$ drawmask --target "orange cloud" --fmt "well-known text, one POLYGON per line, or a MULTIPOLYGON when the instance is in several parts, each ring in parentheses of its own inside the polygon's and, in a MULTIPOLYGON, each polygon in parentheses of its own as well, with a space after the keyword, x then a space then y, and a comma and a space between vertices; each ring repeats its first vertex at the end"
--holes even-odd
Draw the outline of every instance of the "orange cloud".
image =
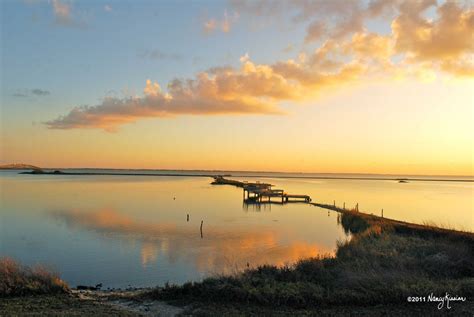
POLYGON ((226 33, 230 32, 232 25, 236 23, 237 22, 239 18, 239 13, 235 12, 231 15, 228 14, 226 9, 224 13, 222 20, 220 20, 212 18, 208 20, 206 20, 203 24, 203 29, 206 34, 208 34, 218 30, 223 31, 221 32, 226 33))
POLYGON ((292 60, 269 65, 252 63, 247 55, 241 58, 241 66, 238 70, 230 67, 217 67, 198 74, 195 79, 181 80, 175 79, 167 85, 167 92, 163 92, 159 84, 152 82, 148 80, 144 89, 144 95, 140 97, 130 97, 121 99, 109 97, 105 98, 101 104, 94 106, 85 106, 73 108, 68 114, 47 122, 47 126, 52 129, 98 128, 114 132, 118 126, 135 121, 142 118, 159 117, 168 117, 178 115, 257 114, 279 114, 283 113, 278 104, 281 100, 290 100, 295 101, 304 100, 315 95, 325 88, 333 87, 353 81, 363 74, 365 67, 356 61, 345 63, 332 60, 327 56, 319 51, 307 61, 303 57, 297 62, 292 60))
POLYGON ((318 21, 314 21, 308 26, 306 35, 305 40, 306 43, 312 42, 320 39, 323 38, 326 33, 326 26, 324 22, 318 21))
POLYGON ((75 11, 73 15, 73 9, 72 2, 67 0, 52 0, 51 3, 56 24, 61 26, 68 27, 81 27, 81 28, 85 26, 85 21, 83 21, 84 16, 79 12, 79 20, 78 17, 78 12, 75 11))
POLYGON ((199 115, 232 114, 277 114, 281 112, 276 105, 274 100, 278 98, 289 98, 293 97, 291 93, 292 85, 279 75, 272 73, 271 69, 264 66, 254 65, 249 62, 244 64, 242 70, 224 69, 215 69, 198 74, 195 79, 183 81, 177 79, 169 83, 167 93, 162 92, 159 84, 148 81, 142 97, 130 97, 121 99, 109 97, 105 98, 101 104, 94 106, 75 107, 66 115, 45 123, 50 129, 99 128, 109 131, 113 131, 120 125, 149 117, 167 117, 184 114, 199 115))
POLYGON ((70 4, 62 2, 63 1, 57 0, 53 0, 52 3, 53 11, 56 18, 56 23, 66 25, 71 23, 71 8, 70 4))
POLYGON ((421 2, 413 1, 404 3, 400 8, 401 14, 393 21, 392 26, 394 35, 396 42, 396 48, 399 53, 408 53, 412 59, 419 60, 443 60, 449 58, 458 58, 467 53, 473 53, 474 47, 474 10, 470 8, 464 10, 455 2, 449 1, 437 8, 438 18, 432 21, 421 16, 421 13, 434 3, 430 2, 421 2))
POLYGON ((214 31, 216 28, 218 23, 217 22, 215 19, 211 19, 209 20, 204 22, 203 27, 205 32, 208 33, 214 31))
POLYGON ((390 36, 379 35, 374 33, 369 33, 366 32, 362 33, 355 33, 352 37, 350 42, 344 44, 344 49, 346 54, 355 54, 358 58, 362 59, 389 60, 393 53, 393 47, 392 41, 390 36))
POLYGON ((422 13, 431 6, 435 5, 434 1, 415 2, 407 2, 400 6, 400 14, 392 23, 393 36, 396 43, 396 52, 406 54, 408 62, 413 64, 430 61, 432 67, 455 75, 472 76, 474 65, 473 61, 474 53, 474 11, 472 7, 463 8, 458 3, 449 1, 437 8, 438 18, 433 20, 422 17, 422 13))
MULTIPOLYGON (((297 6, 295 22, 311 21, 305 41, 328 38, 310 54, 303 53, 295 60, 278 61, 271 64, 256 64, 246 55, 240 59, 241 68, 215 67, 197 74, 193 79, 171 81, 164 90, 158 84, 147 81, 143 96, 120 98, 105 98, 102 103, 94 106, 75 107, 67 114, 47 122, 47 126, 52 129, 98 128, 113 132, 118 126, 145 118, 186 115, 249 114, 282 114, 279 104, 283 101, 300 101, 320 95, 325 89, 343 86, 374 75, 397 78, 412 76, 424 80, 434 79, 437 72, 445 72, 457 76, 474 76, 474 7, 449 1, 439 6, 432 0, 413 1, 395 0, 377 0, 364 7, 360 1, 337 1, 297 2, 284 4, 280 7, 297 6), (391 15, 392 34, 377 34, 364 29, 364 21, 382 15, 391 15), (437 17, 431 20, 423 16, 425 10, 435 6, 437 10, 437 17), (326 21, 331 14, 336 15, 335 23, 326 21)), ((229 30, 232 19, 225 12, 223 22, 209 20, 204 26, 210 30, 221 27, 224 32, 229 30)), ((249 5, 255 7, 255 3, 244 2, 238 5, 243 11, 249 5)), ((267 7, 260 3, 259 10, 267 7)))

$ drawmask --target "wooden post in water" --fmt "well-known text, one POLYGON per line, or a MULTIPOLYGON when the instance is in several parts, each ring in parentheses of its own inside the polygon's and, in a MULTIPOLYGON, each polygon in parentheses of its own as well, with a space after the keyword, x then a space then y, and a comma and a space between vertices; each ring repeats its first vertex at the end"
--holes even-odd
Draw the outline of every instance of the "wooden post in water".
POLYGON ((384 216, 383 209, 382 207, 381 213, 382 219, 384 216))
POLYGON ((333 206, 336 207, 335 200, 333 202, 333 206))
POLYGON ((201 220, 200 230, 201 238, 202 240, 203 236, 203 230, 202 232, 203 224, 203 220, 201 220))
POLYGON ((357 202, 356 205, 356 211, 359 212, 359 206, 357 202))
POLYGON ((345 211, 345 201, 343 204, 343 208, 345 211))
POLYGON ((189 214, 187 214, 187 222, 189 222, 189 214))

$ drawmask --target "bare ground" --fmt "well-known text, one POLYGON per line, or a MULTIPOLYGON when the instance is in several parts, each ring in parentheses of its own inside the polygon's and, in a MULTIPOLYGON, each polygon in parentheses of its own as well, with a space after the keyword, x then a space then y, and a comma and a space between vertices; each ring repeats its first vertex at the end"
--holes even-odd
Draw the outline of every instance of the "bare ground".
POLYGON ((169 305, 162 301, 146 299, 140 297, 142 290, 130 291, 82 291, 72 290, 70 294, 44 295, 38 295, 4 298, 0 299, 0 316, 90 316, 122 316, 126 317, 139 316, 159 316, 168 317, 175 316, 183 312, 184 308, 169 305))

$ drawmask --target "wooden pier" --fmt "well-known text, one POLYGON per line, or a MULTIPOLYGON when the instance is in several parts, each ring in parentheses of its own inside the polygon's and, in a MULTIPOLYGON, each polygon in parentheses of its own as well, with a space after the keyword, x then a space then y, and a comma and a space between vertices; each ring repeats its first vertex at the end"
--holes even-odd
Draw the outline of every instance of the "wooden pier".
POLYGON ((252 183, 226 179, 221 176, 216 176, 212 184, 217 185, 231 185, 243 188, 243 197, 244 201, 248 201, 260 203, 269 202, 275 202, 275 198, 277 203, 300 202, 304 202, 308 203, 312 201, 309 195, 293 194, 286 193, 283 189, 271 189, 274 185, 267 183, 262 183, 258 182, 252 183))

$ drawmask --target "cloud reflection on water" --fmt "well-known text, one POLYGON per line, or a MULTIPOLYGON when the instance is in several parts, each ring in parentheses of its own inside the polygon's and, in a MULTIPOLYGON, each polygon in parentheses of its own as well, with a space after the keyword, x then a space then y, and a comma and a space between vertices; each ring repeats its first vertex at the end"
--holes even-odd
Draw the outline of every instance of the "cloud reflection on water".
POLYGON ((334 251, 327 247, 304 241, 287 239, 287 232, 281 232, 276 229, 261 225, 239 226, 222 226, 204 225, 204 239, 200 238, 199 224, 187 221, 182 224, 149 222, 138 220, 112 209, 103 209, 91 211, 73 210, 52 211, 53 218, 65 223, 70 230, 88 230, 100 234, 105 238, 117 238, 140 243, 140 250, 141 262, 144 267, 150 266, 165 260, 170 264, 185 263, 192 263, 198 272, 207 273, 230 273, 245 268, 248 264, 252 267, 263 264, 272 264, 279 265, 290 264, 302 258, 311 257, 321 254, 333 254, 334 251))

